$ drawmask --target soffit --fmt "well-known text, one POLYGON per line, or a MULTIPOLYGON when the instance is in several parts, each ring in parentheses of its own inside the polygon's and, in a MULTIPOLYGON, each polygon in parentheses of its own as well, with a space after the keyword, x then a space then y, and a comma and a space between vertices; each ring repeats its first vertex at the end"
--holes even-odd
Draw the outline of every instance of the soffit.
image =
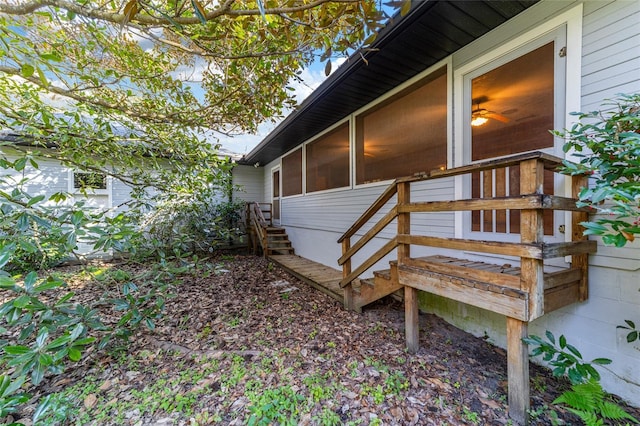
POLYGON ((502 1, 498 0, 445 1, 441 0, 416 1, 410 13, 403 17, 395 16, 380 33, 371 50, 363 54, 368 63, 362 60, 359 53, 353 56, 329 77, 292 113, 255 148, 242 159, 239 163, 265 165, 399 85, 520 13, 540 0, 502 1))

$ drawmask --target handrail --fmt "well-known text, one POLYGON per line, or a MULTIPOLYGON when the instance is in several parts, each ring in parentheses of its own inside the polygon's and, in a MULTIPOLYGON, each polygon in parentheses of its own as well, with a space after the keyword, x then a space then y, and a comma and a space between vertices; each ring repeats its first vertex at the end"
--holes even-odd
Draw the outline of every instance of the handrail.
POLYGON ((249 203, 250 209, 249 207, 250 222, 252 223, 258 238, 257 238, 262 249, 265 254, 267 249, 265 239, 266 241, 266 231, 268 224, 263 214, 259 203, 255 202, 249 203))
POLYGON ((563 164, 563 159, 543 152, 536 151, 512 156, 493 160, 489 160, 455 168, 442 170, 435 170, 430 173, 404 177, 395 179, 374 202, 337 241, 339 243, 352 236, 386 204, 397 192, 397 184, 402 183, 438 179, 503 167, 515 166, 526 160, 539 159, 543 162, 545 169, 555 171, 563 164))
POLYGON ((386 244, 370 257, 365 262, 344 278, 340 282, 340 287, 343 288, 345 287, 364 272, 371 267, 380 260, 386 255, 398 246, 398 242, 396 238, 394 238, 389 241, 386 244))
POLYGON ((355 244, 345 253, 341 257, 338 261, 338 265, 343 265, 346 261, 354 255, 367 243, 372 239, 385 227, 394 219, 397 217, 398 207, 394 206, 384 217, 355 244))
POLYGON ((254 214, 255 219, 256 219, 261 227, 265 228, 268 226, 265 218, 259 205, 259 203, 255 202, 252 203, 252 210, 254 214))
MULTIPOLYGON (((349 286, 354 280, 377 263, 394 248, 398 247, 398 260, 407 258, 410 245, 417 245, 500 254, 520 257, 524 263, 527 258, 539 263, 545 259, 570 255, 577 256, 576 265, 586 262, 580 257, 596 251, 596 243, 592 241, 580 241, 581 237, 574 232, 573 241, 560 243, 545 243, 537 238, 531 230, 521 229, 521 242, 515 243, 411 235, 408 219, 412 213, 494 210, 521 210, 527 219, 541 233, 541 224, 533 212, 547 209, 573 212, 574 226, 578 226, 580 219, 576 219, 587 213, 589 209, 577 207, 573 198, 538 193, 542 183, 542 169, 556 172, 563 163, 563 159, 541 152, 529 152, 499 159, 480 162, 447 170, 436 170, 427 175, 416 175, 396 179, 373 203, 337 241, 343 245, 343 254, 338 260, 338 264, 343 266, 343 279, 339 282, 342 288, 349 286), (415 202, 410 202, 409 185, 414 182, 438 179, 514 166, 519 166, 521 171, 521 195, 460 200, 415 202), (351 263, 353 256, 390 224, 397 217, 398 229, 394 237, 353 271, 351 263), (349 240, 397 193, 398 202, 352 246, 349 240)), ((579 178, 574 176, 572 185, 576 186, 579 178)))
POLYGON ((388 186, 385 190, 376 200, 356 221, 338 240, 337 243, 342 243, 346 238, 350 238, 352 236, 376 213, 397 193, 397 182, 395 181, 388 186))

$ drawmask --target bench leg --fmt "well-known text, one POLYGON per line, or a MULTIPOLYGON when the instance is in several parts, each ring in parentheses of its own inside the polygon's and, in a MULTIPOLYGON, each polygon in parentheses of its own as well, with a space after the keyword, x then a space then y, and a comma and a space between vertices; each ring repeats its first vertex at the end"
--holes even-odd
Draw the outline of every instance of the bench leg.
POLYGON ((405 329, 407 349, 409 353, 415 354, 419 349, 419 320, 418 295, 418 290, 408 286, 404 286, 405 321, 405 329))
POLYGON ((513 318, 507 317, 507 345, 508 393, 509 415, 517 424, 524 425, 528 424, 528 411, 530 407, 529 382, 529 362, 527 345, 521 341, 528 333, 528 323, 513 318))

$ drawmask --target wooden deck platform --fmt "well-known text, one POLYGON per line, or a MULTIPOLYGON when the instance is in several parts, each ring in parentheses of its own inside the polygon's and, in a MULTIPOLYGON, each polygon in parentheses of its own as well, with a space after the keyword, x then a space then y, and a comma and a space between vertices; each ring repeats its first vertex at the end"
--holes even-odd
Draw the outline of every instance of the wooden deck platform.
POLYGON ((342 271, 338 270, 296 255, 270 255, 269 259, 275 262, 288 272, 317 289, 339 301, 344 304, 344 298, 343 291, 339 284, 342 277, 342 271))

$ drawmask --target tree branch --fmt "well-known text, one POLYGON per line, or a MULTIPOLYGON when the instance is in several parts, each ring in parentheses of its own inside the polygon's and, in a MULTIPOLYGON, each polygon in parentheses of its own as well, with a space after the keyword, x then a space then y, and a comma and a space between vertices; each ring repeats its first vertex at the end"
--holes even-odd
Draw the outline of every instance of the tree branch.
MULTIPOLYGON (((33 0, 25 3, 11 4, 4 3, 0 5, 0 13, 11 15, 26 15, 43 8, 50 7, 60 8, 88 18, 97 19, 122 25, 128 23, 128 18, 124 13, 105 11, 94 8, 87 8, 78 3, 66 0, 33 0)), ((184 17, 178 16, 170 19, 149 15, 137 14, 132 20, 141 24, 154 26, 179 24, 180 25, 196 25, 202 23, 198 17, 184 17)), ((296 13, 316 8, 324 3, 358 3, 362 0, 316 0, 309 3, 290 7, 267 8, 263 11, 265 15, 276 15, 296 13)), ((235 18, 245 16, 257 16, 262 15, 262 11, 255 9, 230 9, 231 2, 227 1, 222 7, 206 13, 205 18, 208 22, 224 16, 235 18)))

